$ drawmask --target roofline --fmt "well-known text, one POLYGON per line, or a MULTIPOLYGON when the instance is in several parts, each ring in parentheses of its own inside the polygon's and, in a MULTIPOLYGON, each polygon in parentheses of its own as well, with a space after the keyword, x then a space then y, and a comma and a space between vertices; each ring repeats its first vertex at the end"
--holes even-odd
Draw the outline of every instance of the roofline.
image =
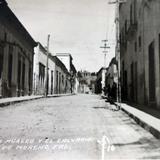
POLYGON ((105 67, 101 67, 99 71, 98 71, 96 75, 98 75, 104 68, 107 72, 107 68, 105 67))
MULTIPOLYGON (((53 61, 56 65, 60 67, 62 66, 63 69, 64 69, 64 71, 69 74, 69 73, 67 69, 63 63, 57 56, 54 56, 51 53, 49 53, 48 58, 53 61), (60 65, 57 64, 60 64, 60 65), (60 65, 62 65, 60 66, 60 65)), ((47 53, 46 52, 48 51, 45 48, 40 42, 37 42, 38 46, 41 47, 45 51, 42 53, 45 54, 47 56, 47 53)))
POLYGON ((73 59, 72 55, 69 53, 56 53, 56 56, 70 56, 71 58, 72 59, 73 59))
POLYGON ((117 63, 116 57, 113 57, 110 62, 109 65, 109 67, 113 64, 117 65, 118 61, 117 63))
POLYGON ((37 42, 38 45, 46 52, 47 52, 46 48, 39 42, 37 42))
POLYGON ((33 39, 29 32, 28 32, 24 26, 19 20, 13 12, 9 7, 7 2, 4 0, 0 0, 0 7, 3 7, 5 10, 6 8, 9 13, 10 14, 14 17, 12 18, 18 23, 16 25, 20 27, 21 28, 24 33, 25 31, 25 34, 31 41, 34 47, 38 46, 37 45, 37 42, 33 39))
POLYGON ((63 68, 65 72, 69 74, 69 73, 66 67, 63 63, 57 56, 51 56, 53 55, 49 56, 52 58, 57 66, 61 67, 62 66, 62 68, 63 68), (60 64, 59 66, 57 62, 61 63, 60 64), (60 65, 61 65, 61 66, 60 66, 60 65))

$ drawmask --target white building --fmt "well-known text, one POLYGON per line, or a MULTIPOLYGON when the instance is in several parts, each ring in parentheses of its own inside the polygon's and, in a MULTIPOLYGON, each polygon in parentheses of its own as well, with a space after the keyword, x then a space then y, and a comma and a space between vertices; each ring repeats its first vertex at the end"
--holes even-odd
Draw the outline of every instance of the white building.
MULTIPOLYGON (((71 87, 69 79, 69 73, 64 65, 56 56, 51 56, 53 55, 49 54, 48 63, 48 74, 47 89, 47 93, 50 94, 56 94, 69 93, 71 87)), ((33 82, 33 88, 34 94, 44 94, 46 90, 46 73, 45 75, 46 69, 46 65, 47 57, 46 50, 39 42, 38 45, 36 49, 35 48, 34 63, 33 82)))
POLYGON ((78 78, 76 81, 77 76, 77 72, 75 66, 74 67, 72 60, 73 62, 73 59, 71 55, 72 54, 66 53, 57 53, 56 55, 63 63, 67 69, 70 74, 70 80, 71 88, 71 92, 77 93, 78 91, 78 83, 79 85, 78 80, 78 78))
MULTIPOLYGON (((45 92, 45 79, 46 74, 45 73, 46 69, 46 65, 47 57, 46 50, 39 42, 38 45, 35 49, 34 62, 33 81, 33 88, 34 94, 44 94, 45 92)), ((50 57, 48 60, 48 93, 52 94, 53 92, 54 82, 54 78, 53 78, 55 70, 55 63, 50 57)))
POLYGON ((57 53, 56 56, 61 60, 68 70, 69 73, 71 71, 71 67, 73 58, 72 58, 71 54, 67 53, 57 53))

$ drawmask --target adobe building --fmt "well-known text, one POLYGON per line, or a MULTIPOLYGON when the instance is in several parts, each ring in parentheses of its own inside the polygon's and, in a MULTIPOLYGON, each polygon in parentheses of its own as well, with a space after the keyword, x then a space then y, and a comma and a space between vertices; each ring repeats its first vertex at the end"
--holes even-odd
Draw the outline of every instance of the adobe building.
POLYGON ((70 74, 70 79, 71 89, 71 93, 77 93, 79 83, 77 77, 77 72, 75 67, 72 61, 73 61, 73 59, 71 55, 72 54, 66 53, 56 53, 56 55, 65 66, 70 74))
POLYGON ((7 2, 4 0, 0 0, 0 97, 22 96, 26 95, 30 95, 32 92, 32 82, 33 64, 34 48, 37 44, 15 15, 8 6, 7 2))
POLYGON ((96 81, 97 78, 96 73, 92 72, 92 73, 85 70, 83 71, 78 71, 79 87, 78 92, 81 93, 95 93, 95 89, 96 81))
POLYGON ((109 86, 110 85, 111 88, 113 84, 114 83, 118 84, 118 72, 117 67, 118 63, 115 57, 113 58, 112 58, 109 64, 106 75, 106 82, 109 86))
MULTIPOLYGON (((38 42, 38 44, 36 48, 35 49, 34 61, 33 78, 33 93, 37 95, 41 95, 45 94, 46 88, 45 89, 46 77, 46 68, 47 54, 47 50, 42 46, 40 42, 38 42)), ((55 62, 51 60, 50 56, 49 55, 48 64, 48 74, 47 89, 47 93, 53 93, 54 85, 54 78, 53 78, 55 70, 55 62)))
POLYGON ((70 73, 68 71, 66 67, 59 59, 57 56, 52 56, 53 61, 54 59, 55 65, 55 75, 54 73, 55 78, 54 89, 54 93, 59 94, 70 93, 71 91, 70 77, 70 73))
POLYGON ((104 93, 103 94, 105 93, 103 92, 105 87, 106 87, 106 78, 107 68, 103 67, 97 72, 96 78, 97 77, 96 81, 96 85, 95 90, 96 94, 104 93))
POLYGON ((115 57, 113 58, 112 58, 109 64, 106 74, 106 94, 107 94, 113 98, 115 100, 117 99, 118 101, 118 96, 117 98, 118 94, 118 68, 117 70, 118 66, 118 63, 116 59, 116 57, 115 57))
POLYGON ((160 11, 160 1, 158 0, 150 1, 152 0, 127 0, 126 3, 121 4, 119 8, 120 22, 120 42, 121 64, 121 74, 122 94, 122 98, 127 101, 139 104, 143 104, 154 107, 160 108, 160 17, 159 19, 160 11))
POLYGON ((63 63, 55 56, 52 56, 50 52, 49 54, 48 61, 48 78, 46 81, 46 67, 47 55, 47 51, 42 45, 39 41, 38 44, 39 45, 35 48, 34 63, 33 82, 33 93, 37 95, 44 95, 47 89, 47 94, 53 95, 51 94, 57 94, 70 93, 70 87, 71 89, 69 77, 70 75, 67 69, 63 63), (47 82, 47 86, 46 84, 47 82))

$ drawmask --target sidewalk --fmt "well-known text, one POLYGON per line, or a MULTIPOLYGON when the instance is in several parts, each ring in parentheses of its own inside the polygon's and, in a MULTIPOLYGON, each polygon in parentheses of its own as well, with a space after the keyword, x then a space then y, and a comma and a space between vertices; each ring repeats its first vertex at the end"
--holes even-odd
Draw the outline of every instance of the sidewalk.
POLYGON ((124 103, 121 103, 121 105, 119 103, 115 103, 120 106, 121 106, 121 109, 123 111, 127 113, 130 117, 134 119, 137 123, 138 124, 151 133, 157 138, 160 139, 160 119, 147 113, 129 105, 124 103))
MULTIPOLYGON (((27 101, 38 99, 42 98, 46 98, 42 95, 32 95, 30 96, 26 96, 16 97, 2 98, 0 100, 0 107, 5 107, 5 106, 13 104, 22 102, 27 101)), ((74 94, 54 94, 52 95, 48 95, 47 98, 57 97, 64 96, 69 96, 74 94)))

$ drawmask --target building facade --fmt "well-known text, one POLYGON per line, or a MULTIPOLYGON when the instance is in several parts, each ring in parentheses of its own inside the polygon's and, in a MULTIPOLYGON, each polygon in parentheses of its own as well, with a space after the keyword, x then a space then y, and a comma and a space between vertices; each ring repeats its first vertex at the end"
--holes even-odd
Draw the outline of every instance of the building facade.
POLYGON ((38 42, 38 45, 35 50, 34 61, 33 83, 33 88, 34 94, 41 95, 45 94, 46 91, 49 95, 56 94, 70 93, 70 89, 71 87, 69 77, 70 75, 64 64, 55 56, 53 56, 50 54, 49 53, 48 64, 48 79, 46 79, 46 69, 47 53, 46 49, 38 42))
POLYGON ((112 59, 108 67, 106 74, 106 86, 105 84, 106 88, 106 94, 115 100, 119 97, 117 97, 118 93, 118 71, 117 69, 118 63, 115 57, 113 58, 112 59))
POLYGON ((45 48, 38 42, 38 45, 35 49, 34 62, 33 79, 33 90, 34 94, 36 94, 40 95, 45 94, 46 90, 47 89, 47 92, 48 94, 52 94, 54 89, 54 77, 53 79, 55 72, 55 63, 51 58, 51 56, 49 56, 48 61, 48 80, 46 80, 46 70, 47 52, 45 48), (46 82, 47 83, 47 87, 46 89, 46 82))
POLYGON ((54 73, 55 78, 54 89, 54 93, 58 94, 71 93, 71 87, 70 78, 70 74, 65 66, 59 59, 57 56, 54 56, 52 57, 55 62, 56 66, 55 64, 55 75, 54 73))
POLYGON ((159 108, 160 108, 160 21, 159 17, 160 13, 160 0, 129 0, 125 3, 121 4, 119 8, 120 22, 120 42, 121 64, 121 73, 122 95, 122 99, 128 101, 133 102, 139 104, 145 104, 149 106, 153 106, 159 108))
POLYGON ((33 64, 34 48, 37 44, 36 43, 24 27, 11 10, 5 0, 0 0, 0 97, 22 96, 26 95, 30 95, 32 92, 32 80, 33 64))
POLYGON ((77 72, 75 67, 73 63, 73 59, 71 55, 72 54, 66 53, 57 53, 56 55, 65 66, 70 74, 70 78, 69 76, 70 80, 71 88, 71 93, 76 93, 79 91, 77 91, 79 83, 77 77, 77 72))
POLYGON ((78 92, 81 93, 95 93, 95 88, 96 80, 97 76, 96 78, 96 73, 92 73, 87 71, 79 71, 78 74, 79 84, 79 88, 78 92))
POLYGON ((98 94, 103 93, 104 95, 104 90, 106 86, 106 78, 107 68, 103 67, 98 71, 96 76, 97 76, 96 82, 95 93, 98 94))

